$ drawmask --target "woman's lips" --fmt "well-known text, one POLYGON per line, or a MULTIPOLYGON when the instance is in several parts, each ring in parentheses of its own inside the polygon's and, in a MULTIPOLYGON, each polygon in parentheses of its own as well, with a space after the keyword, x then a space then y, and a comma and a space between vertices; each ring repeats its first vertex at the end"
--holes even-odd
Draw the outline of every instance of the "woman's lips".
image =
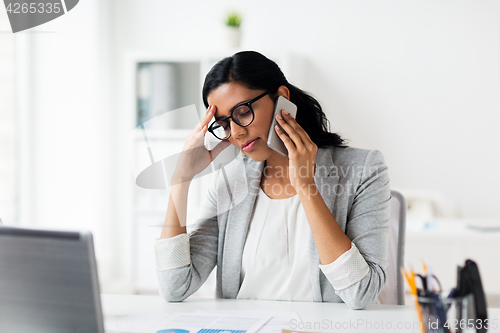
POLYGON ((258 139, 258 138, 256 139, 247 145, 242 148, 244 152, 245 151, 246 152, 251 150, 255 144, 258 139))

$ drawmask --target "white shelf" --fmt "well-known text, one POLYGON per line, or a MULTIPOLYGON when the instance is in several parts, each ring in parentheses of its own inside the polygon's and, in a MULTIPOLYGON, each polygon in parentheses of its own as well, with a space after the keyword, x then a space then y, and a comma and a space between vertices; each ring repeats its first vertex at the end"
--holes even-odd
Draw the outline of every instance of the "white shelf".
MULTIPOLYGON (((500 275, 500 264, 497 257, 500 252, 500 231, 496 230, 490 231, 482 231, 471 229, 468 225, 482 225, 489 224, 493 226, 493 221, 480 220, 450 219, 439 218, 427 221, 408 220, 407 225, 405 252, 405 265, 420 270, 422 259, 426 264, 439 279, 444 289, 450 289, 456 285, 456 265, 464 265, 466 259, 473 259, 478 265, 482 280, 483 288, 487 294, 500 294, 500 289, 496 277, 500 275), (447 254, 442 256, 436 256, 436 253, 447 254)), ((498 226, 500 221, 496 221, 498 226)))

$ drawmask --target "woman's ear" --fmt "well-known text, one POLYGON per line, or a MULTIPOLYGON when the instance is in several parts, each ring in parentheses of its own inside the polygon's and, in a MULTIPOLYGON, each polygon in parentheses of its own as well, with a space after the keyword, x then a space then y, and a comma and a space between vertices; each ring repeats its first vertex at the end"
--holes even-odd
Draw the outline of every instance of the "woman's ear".
POLYGON ((279 87, 277 93, 278 91, 278 96, 283 96, 290 100, 290 92, 288 88, 285 86, 283 85, 279 87))

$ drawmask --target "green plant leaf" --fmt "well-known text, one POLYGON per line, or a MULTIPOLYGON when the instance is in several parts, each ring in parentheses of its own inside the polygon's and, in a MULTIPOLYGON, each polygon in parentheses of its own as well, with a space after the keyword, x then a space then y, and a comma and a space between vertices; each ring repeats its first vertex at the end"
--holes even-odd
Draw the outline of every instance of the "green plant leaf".
POLYGON ((225 24, 228 26, 237 28, 241 25, 242 19, 240 15, 236 12, 228 13, 225 24))

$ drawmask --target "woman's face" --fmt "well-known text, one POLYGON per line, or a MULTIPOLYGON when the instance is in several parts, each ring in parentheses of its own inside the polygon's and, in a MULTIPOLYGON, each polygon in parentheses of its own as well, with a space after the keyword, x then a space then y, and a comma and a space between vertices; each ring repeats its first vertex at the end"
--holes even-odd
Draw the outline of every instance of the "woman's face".
MULTIPOLYGON (((264 161, 275 152, 267 146, 267 141, 273 115, 274 107, 274 101, 270 95, 266 95, 252 104, 255 115, 253 122, 249 125, 245 127, 240 126, 230 120, 231 135, 228 141, 235 146, 246 155, 257 161, 264 161), (256 141, 246 148, 243 149, 244 144, 254 140, 256 141)), ((253 99, 266 91, 262 90, 255 90, 249 89, 238 83, 233 83, 224 84, 215 89, 208 95, 207 100, 210 105, 214 105, 216 108, 214 116, 216 119, 220 117, 230 117, 230 111, 236 104, 253 99)))

